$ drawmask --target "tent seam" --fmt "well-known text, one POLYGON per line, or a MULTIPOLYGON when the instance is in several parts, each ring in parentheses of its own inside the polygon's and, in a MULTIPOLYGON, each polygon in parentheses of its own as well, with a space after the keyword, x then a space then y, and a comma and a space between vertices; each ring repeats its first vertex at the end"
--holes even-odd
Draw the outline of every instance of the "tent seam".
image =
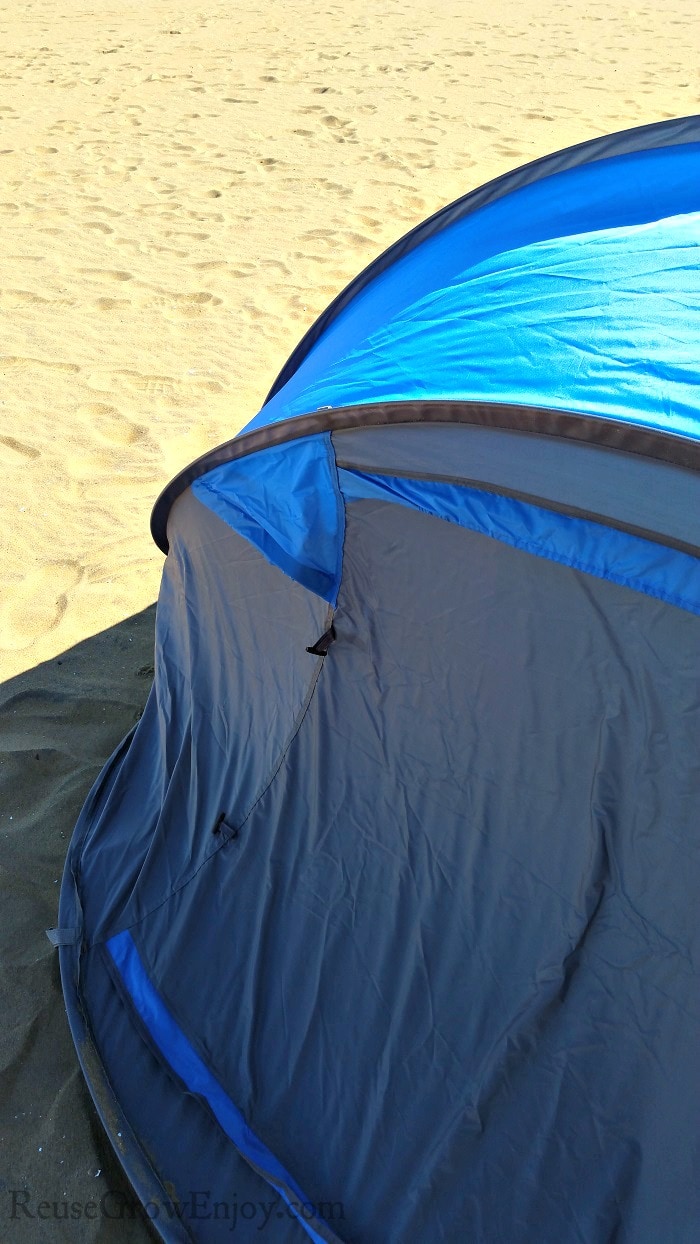
MULTIPOLYGON (((312 701, 325 659, 324 657, 319 657, 301 708, 269 776, 247 809, 236 820, 236 828, 240 830, 248 820, 255 809, 275 780, 283 764, 289 750, 304 721, 312 701)), ((140 913, 128 924, 111 928, 89 943, 90 947, 104 944, 112 937, 121 932, 134 929, 160 909, 192 882, 202 869, 232 841, 231 837, 227 837, 212 851, 207 854, 190 874, 164 896, 157 904, 140 913)), ((334 613, 333 607, 329 606, 326 618, 326 627, 330 626, 334 613)))
MULTIPOLYGON (((447 515, 438 515, 414 501, 407 507, 422 513, 426 516, 446 521, 464 530, 469 530, 544 559, 568 566, 573 569, 623 586, 700 616, 700 604, 683 597, 679 597, 648 585, 641 580, 636 580, 609 570, 598 568, 592 563, 586 563, 576 558, 568 557, 564 554, 556 554, 539 545, 516 536, 496 534, 483 527, 464 524, 447 515)), ((503 495, 498 493, 490 494, 488 489, 480 489, 488 495, 503 495)), ((396 503, 387 497, 387 504, 396 503)), ((398 504, 407 504, 400 500, 398 504)))
MULTIPOLYGON (((192 1089, 169 1060, 152 1034, 134 999, 108 945, 104 942, 100 947, 100 954, 107 972, 135 1030, 165 1074, 176 1082, 183 1093, 195 1099, 239 1156, 276 1194, 284 1199, 283 1185, 274 1177, 269 1177, 258 1164, 247 1155, 225 1129, 207 1098, 200 1092, 192 1089)), ((164 999, 161 990, 157 988, 146 969, 142 947, 132 936, 132 942, 151 987, 190 1046, 240 1114, 246 1127, 253 1130, 244 1113, 235 1103, 223 1085, 223 1076, 211 1066, 211 1061, 196 1041, 169 999, 164 999)), ((320 1226, 328 1232, 328 1241, 341 1244, 339 1238, 330 1232, 325 1221, 320 1220, 320 1226)), ((305 1230, 304 1223, 296 1216, 300 1227, 305 1230)), ((317 1236, 319 1231, 314 1227, 317 1236)))
POLYGON ((346 529, 346 507, 339 478, 337 458, 331 432, 330 429, 323 434, 327 452, 330 477, 332 481, 337 509, 338 529, 340 533, 336 554, 335 577, 336 589, 333 603, 336 607, 342 581, 342 575, 344 560, 346 529))

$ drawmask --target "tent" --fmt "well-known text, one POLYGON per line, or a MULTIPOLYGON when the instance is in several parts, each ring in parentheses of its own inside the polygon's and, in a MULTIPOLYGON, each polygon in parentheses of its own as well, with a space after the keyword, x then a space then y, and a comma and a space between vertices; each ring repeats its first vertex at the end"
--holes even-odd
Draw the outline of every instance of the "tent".
POLYGON ((157 610, 155 681, 142 718, 107 763, 81 813, 67 857, 57 930, 64 994, 77 1052, 100 1115, 142 1206, 166 1241, 270 1238, 278 1244, 689 1244, 697 1239, 700 995, 698 984, 700 644, 700 116, 626 131, 540 159, 465 196, 410 232, 350 284, 306 334, 246 430, 181 472, 155 505, 152 534, 167 556, 157 610))

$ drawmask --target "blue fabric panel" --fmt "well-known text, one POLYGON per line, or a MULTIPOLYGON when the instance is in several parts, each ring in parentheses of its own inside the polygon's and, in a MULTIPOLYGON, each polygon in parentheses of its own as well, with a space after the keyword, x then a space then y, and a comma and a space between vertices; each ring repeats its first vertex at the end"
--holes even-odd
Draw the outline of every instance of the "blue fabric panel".
POLYGON ((136 1009, 148 1032, 165 1059, 189 1090, 207 1102, 221 1127, 242 1155, 252 1162, 267 1181, 282 1197, 315 1244, 328 1244, 329 1234, 319 1235, 301 1207, 310 1203, 291 1176, 248 1126, 241 1113, 221 1087, 175 1022, 148 978, 129 930, 127 930, 109 939, 107 947, 136 1009))
MULTIPOLYGON (((302 1233, 298 1221, 279 1196, 272 1193, 262 1176, 242 1157, 199 1098, 182 1090, 181 1084, 135 1024, 133 1012, 112 978, 119 975, 104 945, 93 946, 81 961, 81 1003, 108 1079, 118 1101, 152 1167, 167 1185, 167 1193, 150 1187, 137 1193, 143 1205, 154 1199, 161 1209, 156 1219, 164 1244, 217 1244, 250 1244, 251 1239, 266 1240, 261 1227, 269 1225, 275 1244, 300 1244, 302 1233), (244 1201, 263 1201, 265 1221, 250 1225, 241 1220, 240 1207, 244 1201), (205 1202, 192 1195, 197 1189, 207 1191, 205 1202), (115 973, 109 972, 104 960, 109 958, 115 973), (217 1202, 224 1204, 225 1210, 213 1210, 217 1202)), ((112 1141, 120 1146, 120 1157, 132 1182, 139 1172, 139 1159, 129 1147, 125 1154, 110 1114, 108 1128, 112 1141)), ((122 1229, 122 1244, 145 1244, 143 1235, 122 1229)), ((52 1237, 44 1244, 55 1244, 52 1237)))
POLYGON ((268 561, 315 594, 332 603, 336 600, 340 579, 344 513, 337 486, 334 457, 328 433, 273 447, 217 468, 195 482, 192 487, 197 498, 261 551, 268 561))
POLYGON ((465 486, 362 473, 341 468, 338 473, 341 490, 346 502, 372 498, 393 501, 489 536, 512 546, 624 586, 700 615, 700 562, 693 556, 595 522, 569 516, 501 495, 465 486))
POLYGON ((445 228, 373 280, 331 324, 287 384, 247 427, 254 428, 326 406, 336 407, 374 401, 437 398, 490 400, 546 406, 641 422, 679 434, 700 435, 694 388, 699 379, 698 278, 697 247, 700 241, 700 145, 690 144, 616 157, 557 174, 521 189, 445 228))

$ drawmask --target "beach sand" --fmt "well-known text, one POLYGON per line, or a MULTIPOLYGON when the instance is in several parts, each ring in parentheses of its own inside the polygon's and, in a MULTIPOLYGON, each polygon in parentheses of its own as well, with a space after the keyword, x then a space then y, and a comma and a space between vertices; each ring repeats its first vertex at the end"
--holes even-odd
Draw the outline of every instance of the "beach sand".
POLYGON ((509 168, 561 147, 618 129, 698 111, 699 26, 691 5, 675 0, 632 7, 619 3, 484 0, 386 1, 380 4, 256 3, 112 3, 38 0, 0 8, 0 467, 2 490, 0 629, 0 1006, 0 1240, 144 1240, 151 1237, 144 1223, 11 1218, 12 1188, 28 1192, 34 1213, 39 1201, 91 1202, 108 1188, 125 1188, 83 1087, 65 1021, 56 958, 42 931, 54 922, 65 847, 86 792, 105 759, 142 710, 152 672, 153 607, 163 562, 147 528, 152 502, 168 479, 195 456, 231 436, 255 414, 280 367, 308 325, 343 285, 388 244, 441 205, 509 168))

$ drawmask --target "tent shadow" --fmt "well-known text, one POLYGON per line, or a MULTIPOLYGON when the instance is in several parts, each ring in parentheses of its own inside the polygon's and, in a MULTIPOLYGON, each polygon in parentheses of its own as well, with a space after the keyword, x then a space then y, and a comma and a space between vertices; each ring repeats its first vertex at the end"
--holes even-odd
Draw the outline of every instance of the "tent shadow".
POLYGON ((104 762, 142 713, 153 678, 154 605, 0 685, 0 1009, 7 1020, 0 1043, 0 1132, 6 1143, 3 1177, 0 1181, 0 1234, 18 1244, 46 1237, 57 1241, 142 1242, 158 1238, 139 1209, 97 1117, 78 1065, 64 1010, 57 957, 43 931, 57 922, 58 896, 65 855, 80 808, 104 762))

